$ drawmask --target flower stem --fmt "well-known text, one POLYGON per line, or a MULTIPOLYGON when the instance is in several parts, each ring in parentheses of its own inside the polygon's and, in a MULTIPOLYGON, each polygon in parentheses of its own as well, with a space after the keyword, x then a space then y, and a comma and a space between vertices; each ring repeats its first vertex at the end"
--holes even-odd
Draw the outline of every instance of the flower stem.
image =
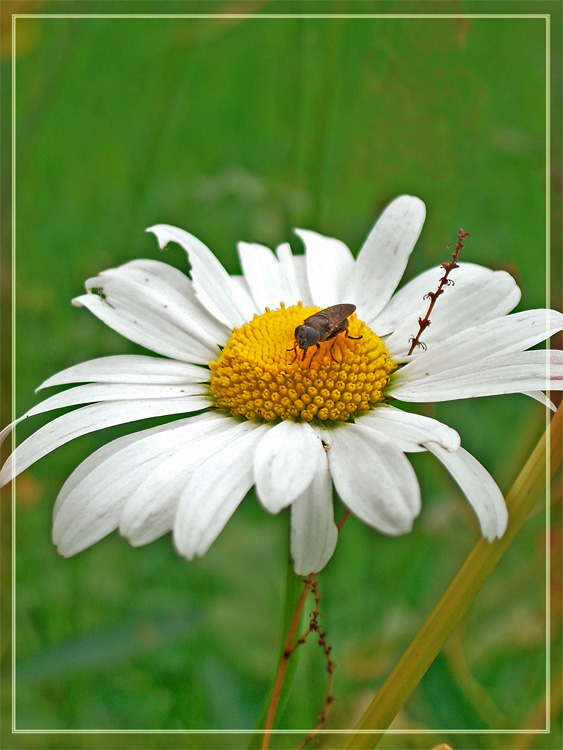
POLYGON ((483 584, 492 572, 520 529, 549 480, 562 462, 563 409, 561 405, 553 418, 550 426, 532 453, 506 498, 509 514, 509 522, 505 536, 491 544, 484 540, 478 542, 435 608, 348 738, 344 748, 374 748, 443 646, 448 637, 467 611, 483 584))
POLYGON ((350 514, 350 512, 347 508, 344 512, 337 526, 338 532, 339 534, 341 530, 350 514))
POLYGON ((304 586, 288 628, 286 638, 284 644, 282 656, 280 660, 268 711, 265 724, 261 750, 268 750, 277 707, 284 678, 289 658, 294 650, 293 646, 297 629, 301 620, 302 611, 309 592, 313 583, 314 578, 311 576, 303 580, 304 586))

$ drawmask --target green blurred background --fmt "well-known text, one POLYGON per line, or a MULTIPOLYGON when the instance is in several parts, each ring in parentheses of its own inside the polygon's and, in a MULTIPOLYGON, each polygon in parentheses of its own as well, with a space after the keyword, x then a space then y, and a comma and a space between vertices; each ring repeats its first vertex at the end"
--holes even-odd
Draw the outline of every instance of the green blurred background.
MULTIPOLYGON (((16 370, 14 390, 18 415, 39 401, 33 389, 54 372, 89 358, 140 350, 69 301, 82 292, 85 278, 138 257, 162 259, 188 271, 185 255, 176 245, 162 254, 145 227, 167 222, 188 229, 211 247, 230 272, 237 272, 236 241, 300 244, 291 231, 296 225, 341 238, 356 252, 382 207, 399 193, 415 193, 427 203, 428 218, 407 273, 409 277, 443 261, 460 225, 471 233, 463 259, 512 272, 524 291, 519 309, 546 306, 546 18, 86 18, 86 13, 476 13, 556 13, 551 25, 559 29, 561 3, 445 3, 129 3, 3 3, 3 32, 9 31, 9 13, 79 13, 79 18, 18 18, 16 25, 16 370)), ((48 735, 41 730, 253 729, 276 664, 283 597, 288 515, 268 516, 249 495, 205 558, 189 564, 175 555, 169 537, 135 550, 115 533, 72 560, 60 559, 50 541, 51 509, 63 480, 84 457, 114 437, 147 426, 141 423, 81 438, 44 459, 21 477, 17 485, 15 654, 17 659, 16 728, 40 733, 10 737, 5 747, 243 747, 247 739, 238 735, 48 735)), ((550 735, 454 734, 447 731, 541 728, 545 720, 546 641, 545 618, 545 514, 541 504, 393 725, 397 729, 442 731, 387 736, 384 747, 430 747, 442 740, 460 748, 559 747, 561 740, 557 710, 550 735)), ((350 728, 425 619, 479 535, 475 517, 452 481, 428 454, 412 457, 422 483, 424 508, 412 534, 402 539, 386 539, 350 518, 333 559, 320 576, 323 620, 337 665, 330 728, 350 728)), ((419 410, 458 428, 465 443, 507 491, 544 427, 544 409, 536 402, 518 396, 453 402, 419 410)), ((327 688, 322 653, 311 644, 303 650, 294 690, 279 727, 308 729, 315 724, 327 688)), ((560 307, 560 246, 553 246, 552 306, 560 307)), ((559 91, 560 42, 552 46, 552 85, 559 91)), ((553 597, 555 643, 559 643, 560 597, 553 597)), ((300 737, 276 736, 272 747, 294 747, 300 737)), ((19 440, 48 419, 36 418, 19 430, 19 440)), ((342 738, 324 736, 322 746, 339 748, 342 738)), ((553 180, 557 184, 560 154, 553 153, 553 180)), ((11 60, 5 55, 2 74, 8 82, 11 60)), ((555 560, 562 536, 552 533, 555 560)))

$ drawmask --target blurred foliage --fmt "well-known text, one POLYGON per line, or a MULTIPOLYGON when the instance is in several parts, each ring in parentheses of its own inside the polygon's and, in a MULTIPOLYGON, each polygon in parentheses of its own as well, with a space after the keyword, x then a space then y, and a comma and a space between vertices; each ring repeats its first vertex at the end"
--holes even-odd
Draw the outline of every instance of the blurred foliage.
MULTIPOLYGON (((187 272, 186 258, 177 246, 162 255, 144 228, 160 222, 180 225, 208 243, 230 272, 238 272, 237 240, 299 244, 291 229, 300 225, 345 240, 356 253, 381 208, 400 192, 418 194, 427 204, 429 216, 407 272, 408 277, 443 261, 460 225, 470 232, 464 259, 511 271, 524 291, 519 309, 545 306, 546 179, 545 26, 544 18, 256 18, 250 19, 86 18, 88 12, 304 12, 302 3, 225 3, 135 4, 82 2, 43 3, 41 13, 82 13, 78 18, 19 18, 16 25, 16 413, 36 404, 35 387, 52 373, 88 358, 140 350, 70 303, 90 275, 138 257, 161 258, 187 272)), ((278 652, 287 542, 287 513, 273 519, 262 511, 251 493, 205 558, 189 564, 175 556, 169 537, 137 550, 114 534, 74 559, 60 559, 50 541, 50 508, 65 478, 84 456, 135 425, 81 438, 32 467, 17 483, 16 600, 16 728, 24 730, 252 729, 272 679, 278 652)), ((478 536, 477 522, 455 485, 429 454, 412 457, 423 487, 424 509, 411 536, 387 539, 350 518, 333 559, 320 576, 323 618, 337 666, 330 728, 350 728, 422 623, 478 536)), ((441 730, 440 734, 387 735, 381 747, 430 747, 442 740, 457 748, 516 748, 518 736, 495 734, 448 735, 447 730, 520 729, 545 722, 545 515, 539 507, 457 631, 394 723, 394 729, 441 730)), ((479 457, 506 491, 544 427, 543 408, 522 396, 455 402, 421 409, 460 430, 466 448, 479 457)), ((39 735, 11 735, 9 747, 244 747, 244 735, 39 735)), ((322 655, 310 644, 302 654, 293 694, 279 726, 308 729, 315 724, 326 691, 322 655)), ((483 13, 483 3, 316 3, 313 12, 483 13)), ((487 11, 551 13, 561 13, 558 3, 487 3, 487 11)), ((552 735, 523 735, 531 747, 559 747, 560 708, 552 717, 552 735)), ((559 247, 552 254, 553 307, 560 303, 559 247)), ((552 46, 553 86, 559 86, 560 45, 552 46)), ((294 747, 298 736, 274 736, 272 747, 294 747)), ((339 735, 325 736, 313 744, 340 747, 339 735)), ((37 5, 18 3, 20 12, 38 12, 37 5)))

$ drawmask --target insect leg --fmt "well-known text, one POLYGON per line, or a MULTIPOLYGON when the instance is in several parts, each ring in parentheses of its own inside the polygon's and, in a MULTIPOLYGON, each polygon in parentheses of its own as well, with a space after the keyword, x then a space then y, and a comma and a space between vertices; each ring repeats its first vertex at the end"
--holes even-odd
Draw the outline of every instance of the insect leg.
POLYGON ((331 358, 334 362, 339 363, 339 359, 338 361, 334 356, 333 351, 334 345, 336 340, 334 340, 330 348, 330 350, 331 358))
POLYGON ((292 362, 292 364, 297 360, 298 356, 297 346, 297 342, 294 342, 294 343, 293 347, 285 351, 289 352, 292 351, 293 351, 295 355, 294 359, 292 362))
POLYGON ((318 343, 314 345, 316 346, 315 350, 312 355, 309 364, 309 368, 311 365, 313 360, 316 355, 316 354, 320 349, 321 348, 319 343, 318 343))

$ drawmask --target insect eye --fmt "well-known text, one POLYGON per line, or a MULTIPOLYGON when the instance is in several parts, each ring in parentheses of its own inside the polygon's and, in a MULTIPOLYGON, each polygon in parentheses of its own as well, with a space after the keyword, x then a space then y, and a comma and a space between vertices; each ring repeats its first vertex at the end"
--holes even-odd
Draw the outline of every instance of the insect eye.
POLYGON ((306 339, 308 346, 312 346, 318 343, 320 336, 317 330, 310 326, 304 326, 305 331, 304 331, 306 339))

